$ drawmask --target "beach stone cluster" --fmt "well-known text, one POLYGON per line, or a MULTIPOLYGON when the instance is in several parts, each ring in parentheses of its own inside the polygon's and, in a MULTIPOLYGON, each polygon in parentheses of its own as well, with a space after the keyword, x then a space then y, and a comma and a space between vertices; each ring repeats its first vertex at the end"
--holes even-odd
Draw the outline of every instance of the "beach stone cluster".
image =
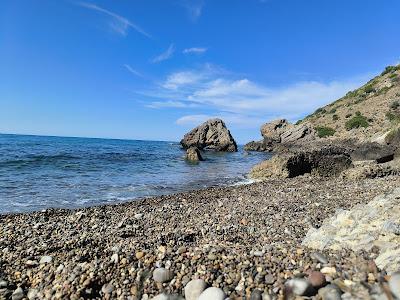
POLYGON ((143 199, 127 203, 109 206, 99 206, 74 210, 52 209, 26 214, 0 215, 0 299, 210 299, 384 299, 388 293, 395 299, 399 294, 399 274, 381 268, 376 263, 381 251, 375 247, 368 249, 314 249, 301 244, 311 228, 323 228, 324 220, 336 215, 337 209, 350 210, 358 205, 365 205, 376 196, 391 191, 400 184, 400 177, 351 181, 338 178, 323 180, 303 176, 290 179, 274 179, 243 186, 213 188, 186 193, 143 199))

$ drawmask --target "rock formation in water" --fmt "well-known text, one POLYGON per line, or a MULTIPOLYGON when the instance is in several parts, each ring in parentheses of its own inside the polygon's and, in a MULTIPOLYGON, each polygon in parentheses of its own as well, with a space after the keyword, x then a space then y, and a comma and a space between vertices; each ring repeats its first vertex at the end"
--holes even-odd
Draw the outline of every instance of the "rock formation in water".
POLYGON ((187 149, 186 154, 186 159, 189 161, 195 162, 202 161, 204 160, 198 148, 196 147, 191 147, 187 149))
POLYGON ((224 122, 220 119, 211 119, 205 122, 192 130, 184 136, 180 143, 185 149, 189 149, 191 147, 196 147, 201 150, 212 150, 216 151, 237 152, 237 145, 230 132, 227 128, 224 122))

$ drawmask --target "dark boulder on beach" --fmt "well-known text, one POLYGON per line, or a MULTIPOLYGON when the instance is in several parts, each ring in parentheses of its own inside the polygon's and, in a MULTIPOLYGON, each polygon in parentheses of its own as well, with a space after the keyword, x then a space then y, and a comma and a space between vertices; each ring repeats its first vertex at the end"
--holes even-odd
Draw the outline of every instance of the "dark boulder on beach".
POLYGON ((180 142, 184 149, 188 149, 191 147, 196 147, 201 150, 212 150, 216 151, 237 152, 237 145, 230 132, 227 128, 224 122, 220 119, 211 119, 205 122, 199 126, 188 132, 180 142))

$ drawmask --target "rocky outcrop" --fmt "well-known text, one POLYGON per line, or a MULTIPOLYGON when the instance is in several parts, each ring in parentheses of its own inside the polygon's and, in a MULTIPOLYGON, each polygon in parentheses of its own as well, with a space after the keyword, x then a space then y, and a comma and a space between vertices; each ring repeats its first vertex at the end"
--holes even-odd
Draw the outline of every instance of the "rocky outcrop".
POLYGON ((309 124, 305 123, 305 124, 296 125, 289 128, 281 134, 281 143, 293 143, 297 142, 301 140, 302 142, 307 141, 315 140, 317 138, 317 134, 314 128, 309 124))
POLYGON ((186 159, 189 161, 195 162, 202 161, 204 160, 198 148, 196 147, 190 147, 186 152, 186 159))
POLYGON ((288 129, 294 126, 285 119, 278 119, 262 125, 260 129, 262 137, 265 139, 271 140, 271 141, 280 143, 281 139, 281 135, 288 129))
POLYGON ((244 150, 249 151, 265 152, 269 152, 273 151, 273 144, 269 143, 264 140, 260 141, 252 141, 248 143, 244 146, 244 150))
POLYGON ((395 152, 393 148, 387 145, 381 145, 377 143, 363 143, 359 145, 351 152, 351 157, 353 161, 361 161, 372 160, 378 163, 384 163, 393 160, 395 152))
POLYGON ((347 170, 343 172, 341 176, 347 179, 351 179, 355 180, 368 178, 372 179, 373 178, 380 178, 390 176, 400 176, 400 165, 399 161, 392 161, 384 163, 378 163, 375 161, 369 160, 371 161, 357 161, 353 162, 354 167, 347 170))
POLYGON ((184 149, 187 149, 191 147, 196 147, 201 150, 211 150, 218 151, 237 152, 237 145, 235 141, 226 126, 224 122, 220 119, 210 119, 186 134, 180 142, 184 149))
POLYGON ((311 228, 308 232, 303 242, 303 245, 311 248, 320 250, 329 249, 333 250, 350 249, 354 251, 363 250, 370 250, 374 247, 378 247, 380 251, 375 261, 378 267, 389 272, 394 272, 400 270, 400 187, 388 194, 384 194, 377 197, 365 205, 359 205, 350 210, 342 211, 338 211, 336 215, 324 221, 323 225, 319 229, 311 228))
POLYGON ((270 160, 265 161, 255 166, 250 173, 250 177, 257 179, 274 178, 290 178, 306 174, 310 174, 316 176, 327 177, 339 175, 343 171, 349 168, 352 164, 350 156, 347 149, 334 146, 325 146, 325 147, 309 150, 302 150, 294 152, 281 153, 275 156, 270 160))
POLYGON ((295 125, 291 124, 285 119, 279 119, 262 125, 260 130, 264 140, 258 141, 252 141, 245 145, 245 150, 252 151, 270 152, 274 150, 278 145, 286 145, 290 144, 307 142, 312 141, 317 139, 317 134, 313 127, 309 123, 304 123, 299 125, 295 125))

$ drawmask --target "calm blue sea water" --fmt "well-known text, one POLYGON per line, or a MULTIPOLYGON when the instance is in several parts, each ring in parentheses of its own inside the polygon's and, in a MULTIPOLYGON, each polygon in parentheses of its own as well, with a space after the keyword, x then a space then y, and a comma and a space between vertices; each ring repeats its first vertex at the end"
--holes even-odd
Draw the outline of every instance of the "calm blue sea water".
POLYGON ((0 213, 32 211, 52 207, 74 208, 100 204, 121 202, 140 197, 161 195, 213 186, 237 184, 246 181, 246 174, 254 164, 268 158, 270 154, 260 153, 246 154, 242 149, 237 153, 216 153, 208 152, 204 155, 207 160, 199 164, 190 164, 184 160, 184 152, 178 143, 165 142, 53 137, 13 135, 0 135, 0 213))

